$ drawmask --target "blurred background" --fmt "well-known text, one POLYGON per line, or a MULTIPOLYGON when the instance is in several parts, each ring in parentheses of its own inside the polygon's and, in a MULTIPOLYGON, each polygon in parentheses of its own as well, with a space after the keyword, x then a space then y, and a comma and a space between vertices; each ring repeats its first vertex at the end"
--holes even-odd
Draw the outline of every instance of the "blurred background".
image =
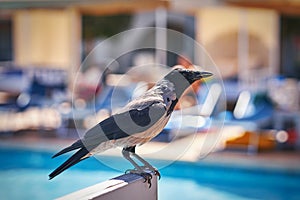
MULTIPOLYGON (((68 0, 56 1, 44 0, 4 1, 0 0, 0 143, 2 160, 0 189, 11 199, 19 199, 25 197, 39 199, 50 199, 100 181, 89 179, 84 184, 74 188, 60 180, 55 184, 46 182, 48 172, 60 163, 48 160, 52 153, 82 135, 85 131, 123 106, 131 99, 152 86, 153 82, 166 73, 163 69, 159 70, 154 65, 171 66, 180 65, 187 68, 193 68, 193 64, 204 67, 211 64, 217 69, 215 78, 193 85, 193 91, 186 94, 182 99, 178 110, 167 126, 143 151, 149 159, 187 161, 192 166, 197 166, 209 174, 209 166, 223 166, 216 170, 216 176, 199 177, 207 182, 197 183, 195 187, 210 185, 213 191, 200 188, 190 194, 190 198, 183 196, 187 199, 199 199, 199 190, 216 199, 238 198, 271 199, 300 199, 299 186, 296 182, 300 180, 300 99, 300 0, 271 0, 267 1, 245 0, 186 0, 148 0, 144 1, 130 0, 125 1, 117 0, 108 1, 102 0, 85 1, 81 0, 68 0), (102 43, 111 37, 134 28, 146 28, 153 27, 151 34, 142 34, 102 43), (130 51, 115 58, 116 53, 124 46, 133 45, 143 40, 152 47, 130 51), (170 38, 164 29, 173 30, 190 38, 206 50, 201 50, 188 40, 170 38), (251 172, 242 191, 236 189, 240 182, 246 182, 242 178, 236 179, 236 168, 251 172), (256 184, 254 180, 264 173, 268 174, 266 185, 260 185, 260 189, 252 189, 256 184), (24 187, 26 181, 32 181, 41 187, 42 193, 27 188, 27 196, 24 187), (12 194, 9 186, 17 181, 23 189, 12 194), (160 149, 168 149, 158 155, 148 150, 154 147, 160 149), (32 169, 42 170, 34 182, 32 169), (160 49, 177 48, 180 54, 160 49), (47 194, 44 188, 57 190, 57 193, 47 194), (224 171, 231 175, 221 180, 220 172, 223 176, 224 171), (143 66, 143 70, 136 70, 137 66, 143 66), (273 184, 274 180, 279 181, 279 185, 273 184), (229 182, 234 185, 224 187, 229 182), (182 151, 177 155, 179 146, 182 151), (95 48, 101 43, 101 48, 95 48)), ((167 192, 167 185, 162 185, 166 192, 161 192, 162 199, 168 199, 172 194, 167 192)), ((109 152, 104 156, 111 157, 121 156, 115 152, 109 152)), ((163 172, 169 177, 177 176, 167 169, 163 172)), ((190 175, 186 174, 181 181, 194 180, 190 175)), ((77 170, 90 169, 85 165, 80 165, 77 170)))

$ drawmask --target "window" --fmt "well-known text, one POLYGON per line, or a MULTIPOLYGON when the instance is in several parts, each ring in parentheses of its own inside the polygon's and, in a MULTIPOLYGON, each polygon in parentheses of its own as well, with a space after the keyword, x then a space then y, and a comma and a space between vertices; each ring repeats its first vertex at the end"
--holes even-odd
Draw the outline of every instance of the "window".
POLYGON ((13 58, 13 49, 12 32, 12 24, 11 20, 4 20, 0 19, 0 62, 7 61, 11 61, 13 58))

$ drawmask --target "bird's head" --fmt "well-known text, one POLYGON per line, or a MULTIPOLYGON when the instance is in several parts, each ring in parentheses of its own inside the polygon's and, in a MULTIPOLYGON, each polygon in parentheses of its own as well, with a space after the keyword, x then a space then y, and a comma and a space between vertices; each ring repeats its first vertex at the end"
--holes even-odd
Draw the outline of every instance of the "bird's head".
POLYGON ((164 79, 169 81, 173 83, 175 88, 175 91, 177 95, 177 97, 180 97, 184 91, 186 89, 194 82, 203 78, 209 77, 213 75, 212 73, 203 71, 202 72, 200 71, 191 70, 187 69, 177 68, 168 73, 164 78, 164 79))
POLYGON ((196 81, 201 79, 204 78, 212 76, 213 74, 209 72, 202 72, 193 70, 178 68, 176 68, 170 72, 159 82, 158 83, 158 87, 162 88, 163 93, 163 97, 165 101, 168 111, 168 115, 172 112, 176 105, 178 101, 178 100, 186 89, 192 84, 196 81))
POLYGON ((212 73, 204 71, 200 72, 200 71, 191 70, 187 69, 178 68, 173 70, 166 76, 168 77, 173 76, 178 78, 178 76, 180 76, 184 78, 191 84, 194 82, 203 78, 209 77, 213 75, 212 73))

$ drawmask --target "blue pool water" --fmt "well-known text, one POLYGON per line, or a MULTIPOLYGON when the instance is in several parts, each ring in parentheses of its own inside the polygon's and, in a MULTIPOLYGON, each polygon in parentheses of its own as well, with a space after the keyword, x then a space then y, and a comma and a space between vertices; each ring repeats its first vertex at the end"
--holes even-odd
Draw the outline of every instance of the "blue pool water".
MULTIPOLYGON (((238 199, 236 200, 249 199, 270 199, 274 200, 287 199, 300 199, 300 172, 280 171, 257 169, 250 169, 210 165, 206 165, 200 162, 195 164, 182 162, 176 162, 160 170, 162 177, 159 183, 159 200, 177 199, 194 200, 202 199, 217 200, 238 199)), ((52 199, 120 175, 120 171, 115 171, 104 165, 94 158, 88 159, 71 168, 56 178, 50 181, 48 179, 48 174, 56 167, 68 157, 64 156, 55 159, 51 159, 52 153, 32 150, 0 148, 0 157, 1 161, 0 170, 0 195, 1 199, 9 199, 13 200, 22 199, 52 199)), ((124 171, 131 166, 127 162, 120 158, 104 157, 107 161, 124 166, 124 171)), ((155 165, 163 161, 150 161, 155 165)))

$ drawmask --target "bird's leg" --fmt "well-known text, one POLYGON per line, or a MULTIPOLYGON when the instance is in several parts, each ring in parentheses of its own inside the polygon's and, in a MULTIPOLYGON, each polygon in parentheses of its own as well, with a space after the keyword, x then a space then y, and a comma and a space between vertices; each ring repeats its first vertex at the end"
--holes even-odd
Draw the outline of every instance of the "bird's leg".
POLYGON ((132 155, 136 158, 142 163, 143 163, 145 168, 151 170, 153 172, 154 172, 155 175, 158 176, 159 180, 161 177, 160 172, 154 167, 141 157, 137 154, 134 152, 132 152, 132 155))
POLYGON ((123 157, 129 161, 135 168, 136 169, 140 171, 144 171, 143 170, 130 156, 130 151, 126 150, 128 149, 123 149, 122 152, 123 157))
POLYGON ((151 183, 152 175, 149 173, 144 171, 144 169, 135 162, 130 156, 131 152, 133 155, 135 151, 135 145, 134 147, 130 147, 126 148, 123 149, 122 152, 123 157, 129 161, 135 168, 134 170, 128 170, 125 172, 129 171, 131 173, 142 175, 145 180, 146 183, 146 180, 149 185, 149 189, 150 188, 152 184, 151 183))
POLYGON ((131 159, 129 155, 127 156, 130 158, 126 160, 128 160, 137 168, 141 168, 144 172, 145 168, 147 171, 147 169, 153 172, 154 172, 154 174, 158 176, 160 180, 161 176, 158 170, 154 167, 141 157, 137 154, 135 152, 135 145, 134 147, 130 147, 125 150, 127 150, 137 159, 142 163, 145 165, 143 166, 139 166, 131 159))

